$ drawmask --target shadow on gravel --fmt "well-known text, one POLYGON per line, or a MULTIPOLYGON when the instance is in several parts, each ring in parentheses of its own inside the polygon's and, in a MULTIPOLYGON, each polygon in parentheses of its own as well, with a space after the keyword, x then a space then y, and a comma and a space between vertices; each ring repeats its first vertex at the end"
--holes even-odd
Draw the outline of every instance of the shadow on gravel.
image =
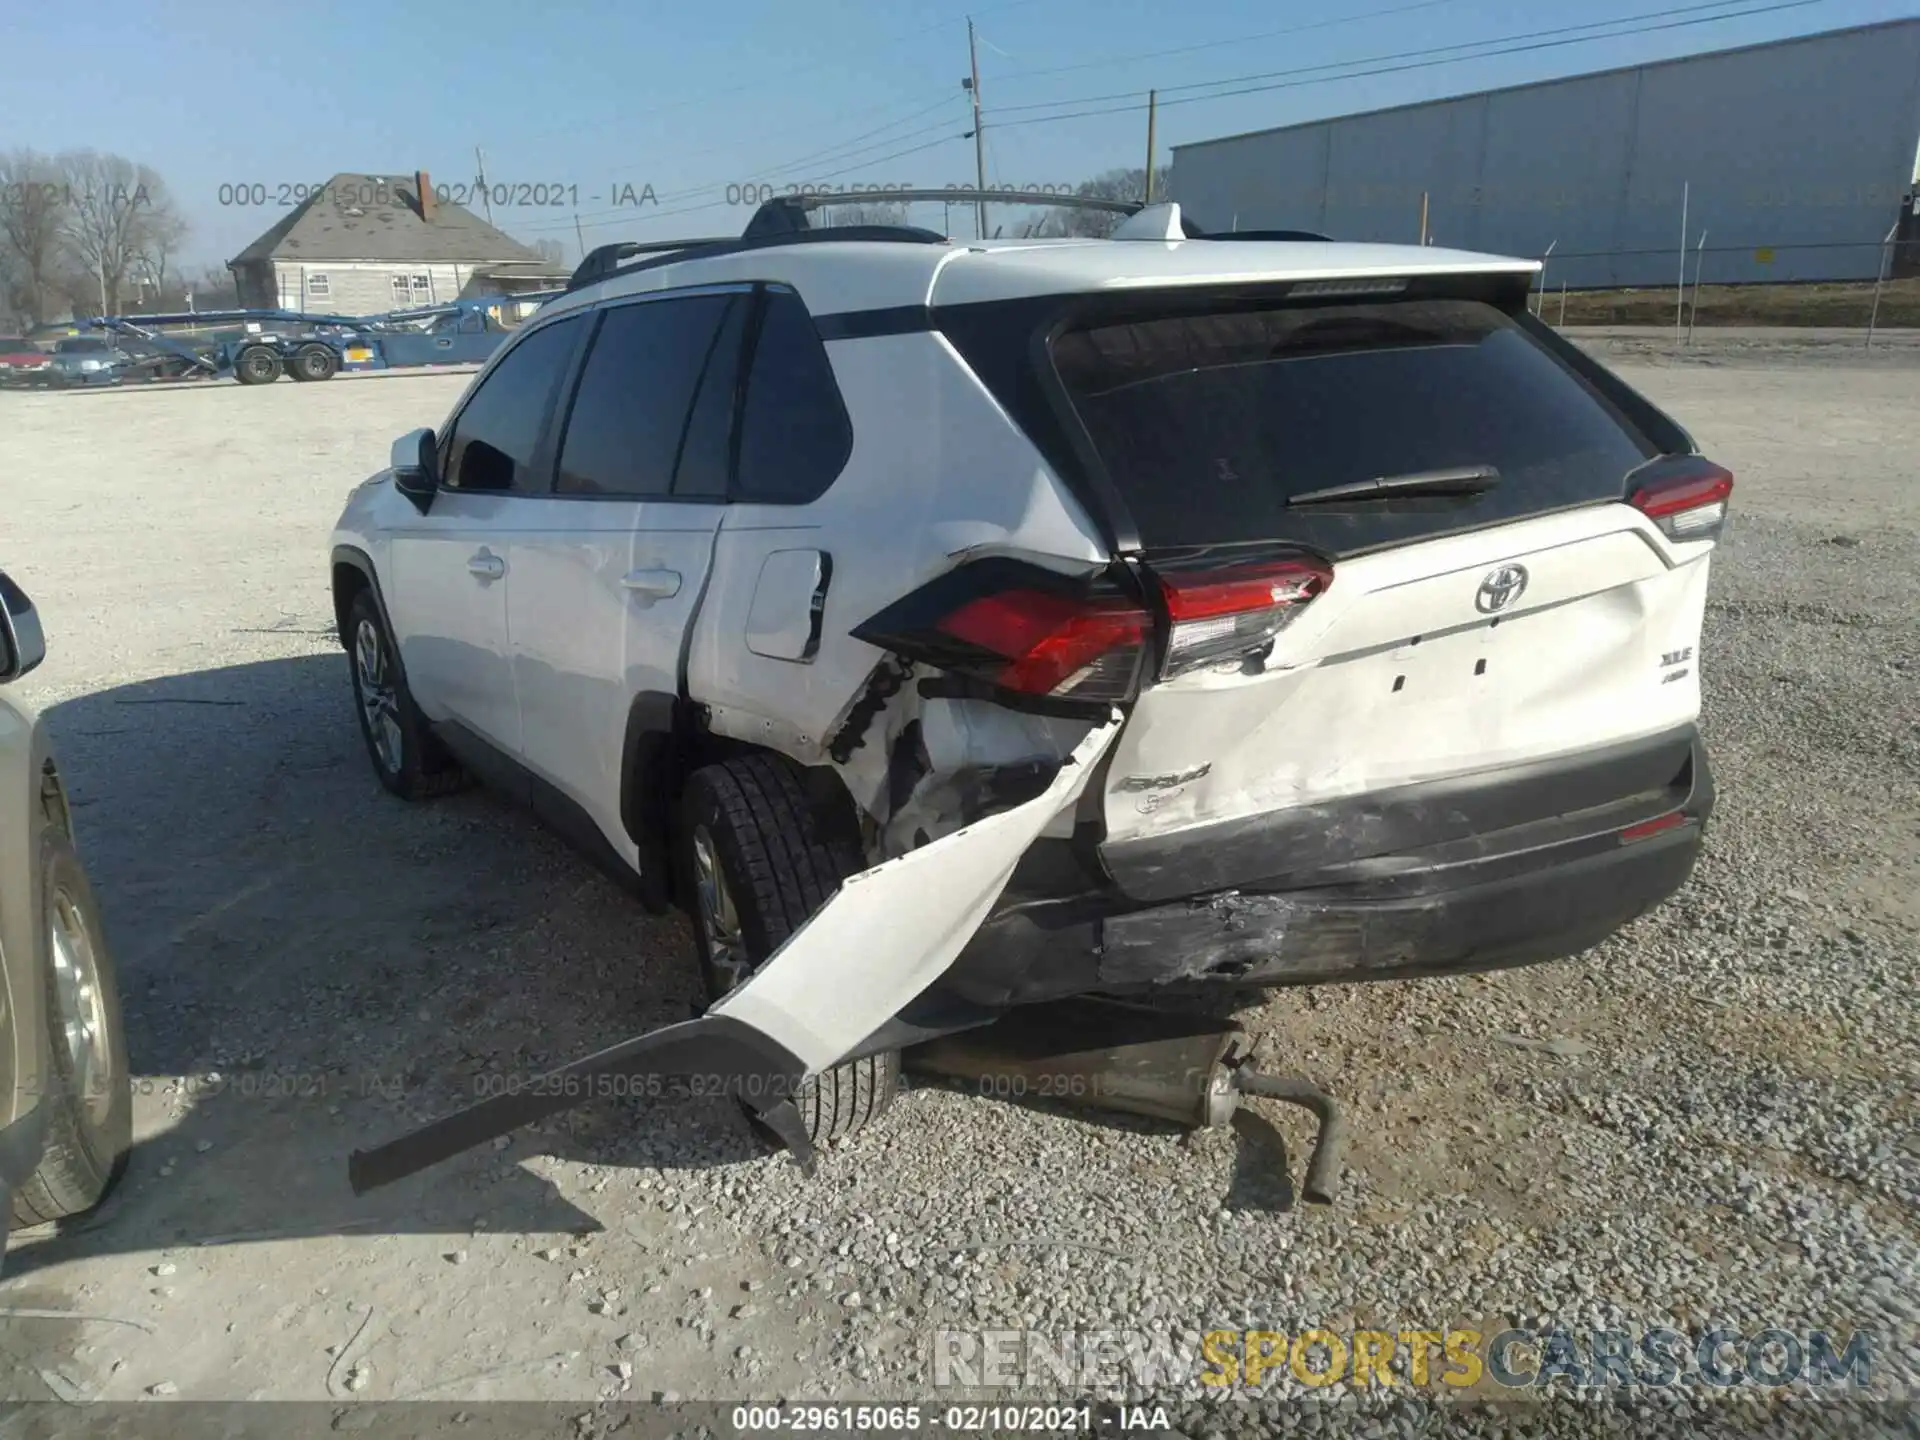
POLYGON ((497 1089, 691 1012, 698 984, 679 920, 653 918, 519 810, 476 790, 420 806, 396 801, 375 783, 356 727, 344 658, 331 646, 321 653, 167 677, 85 696, 45 711, 118 966, 136 1087, 136 1144, 124 1182, 102 1210, 58 1234, 22 1233, 7 1258, 8 1279, 84 1255, 334 1234, 595 1231, 600 1223, 522 1162, 541 1154, 606 1167, 773 1163, 727 1101, 636 1098, 596 1102, 362 1199, 346 1185, 346 1157, 497 1089))

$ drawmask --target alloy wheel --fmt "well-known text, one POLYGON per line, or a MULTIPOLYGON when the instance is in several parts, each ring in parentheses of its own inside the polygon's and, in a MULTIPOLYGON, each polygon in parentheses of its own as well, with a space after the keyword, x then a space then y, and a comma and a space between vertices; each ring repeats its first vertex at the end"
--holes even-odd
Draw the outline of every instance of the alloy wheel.
POLYGON ((692 840, 695 884, 704 946, 714 981, 723 995, 745 982, 754 967, 747 952, 741 923, 710 831, 704 825, 695 828, 692 840))
POLYGON ((385 773, 397 775, 402 768, 404 741, 398 714, 398 696, 392 680, 385 643, 377 626, 370 619, 362 619, 357 626, 355 637, 355 673, 364 727, 385 773))
POLYGON ((115 1062, 94 938, 78 901, 62 890, 52 896, 48 923, 56 1015, 65 1045, 77 1100, 91 1124, 103 1124, 114 1097, 115 1062))

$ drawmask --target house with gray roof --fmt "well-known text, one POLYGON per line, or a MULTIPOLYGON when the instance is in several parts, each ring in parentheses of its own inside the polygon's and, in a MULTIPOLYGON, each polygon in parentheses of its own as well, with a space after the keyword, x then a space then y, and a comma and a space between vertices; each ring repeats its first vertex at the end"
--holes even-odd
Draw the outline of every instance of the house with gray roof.
POLYGON ((449 199, 449 186, 435 187, 426 171, 406 175, 339 173, 227 263, 236 280, 241 307, 358 315, 435 304, 469 296, 531 292, 563 286, 569 272, 449 199))

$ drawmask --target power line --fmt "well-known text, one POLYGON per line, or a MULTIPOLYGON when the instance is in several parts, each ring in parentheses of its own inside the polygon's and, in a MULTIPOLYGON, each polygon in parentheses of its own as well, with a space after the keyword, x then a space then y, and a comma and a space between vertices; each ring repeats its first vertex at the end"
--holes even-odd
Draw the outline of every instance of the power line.
MULTIPOLYGON (((747 84, 701 94, 636 111, 631 111, 596 122, 587 121, 551 132, 515 137, 515 143, 523 144, 561 137, 575 138, 582 128, 626 122, 675 111, 729 97, 764 90, 764 85, 747 84)), ((873 49, 888 50, 953 26, 966 24, 966 16, 954 16, 877 43, 873 49)), ((783 84, 801 75, 813 73, 839 62, 844 56, 836 56, 784 71, 780 77, 783 84)), ((1043 0, 1002 0, 972 11, 973 16, 995 13, 1039 3, 1043 0)))
MULTIPOLYGON (((750 184, 755 174, 771 178, 792 173, 803 165, 852 160, 864 153, 906 140, 949 130, 948 124, 944 122, 889 137, 885 140, 850 149, 840 146, 748 173, 742 178, 750 184)), ((814 179, 825 179, 883 163, 902 154, 912 154, 961 136, 948 133, 930 143, 893 154, 862 159, 839 170, 813 176, 814 179)), ((632 205, 585 213, 580 218, 587 224, 596 226, 614 218, 635 218, 637 213, 632 205)), ((707 193, 715 188, 711 183, 658 194, 653 197, 657 203, 667 203, 707 193)), ((521 226, 528 234, 566 227, 557 222, 552 225, 521 226)), ((951 99, 942 99, 941 105, 951 105, 951 99)))
POLYGON ((996 74, 996 84, 1037 76, 1067 73, 1200 52, 1206 50, 1246 44, 1425 10, 1452 4, 1457 0, 1418 0, 1418 3, 1408 4, 1242 36, 1153 51, 1109 57, 1066 65, 996 74))
MULTIPOLYGON (((1751 0, 1708 0, 1704 3, 1666 7, 1656 11, 1522 33, 1329 62, 1207 81, 1157 87, 1163 94, 1211 88, 1415 58, 1435 57, 1450 52, 1572 34, 1578 32, 1690 14, 1705 10, 1725 10, 1729 5, 1749 4, 1751 0)), ((1034 111, 1076 105, 1136 99, 1139 91, 1127 91, 1000 107, 1001 113, 1034 111)), ((1708 20, 1741 18, 1739 14, 1703 17, 1708 20)), ((1617 38, 1613 35, 1594 35, 1582 39, 1617 38)), ((1800 4, 1824 3, 1824 0, 1798 0, 1800 4)), ((1642 33, 1630 29, 1620 35, 1642 33)), ((1500 49, 1493 54, 1515 53, 1500 49)))
MULTIPOLYGON (((1343 80, 1406 72, 1466 61, 1539 51, 1608 39, 1625 38, 1824 4, 1827 0, 1776 0, 1772 3, 1711 15, 1693 14, 1701 10, 1722 10, 1746 0, 1718 0, 1714 3, 1688 5, 1577 25, 1357 59, 1160 88, 1159 106, 1163 108, 1343 80), (1217 92, 1167 97, 1167 91, 1204 90, 1217 92), (1619 27, 1602 34, 1569 34, 1574 31, 1597 30, 1604 26, 1619 27), (1477 54, 1446 54, 1476 47, 1477 54), (1344 71, 1338 74, 1317 73, 1330 70, 1344 71), (1382 61, 1404 61, 1396 64, 1378 64, 1382 61)), ((997 113, 1117 100, 1129 103, 995 122, 998 128, 1008 128, 1138 112, 1148 107, 1135 91, 1115 94, 1000 108, 997 113)), ((933 149, 965 135, 949 135, 887 155, 875 157, 812 177, 820 181, 933 149)), ((728 202, 716 200, 652 213, 646 219, 657 219, 718 208, 728 202)), ((807 161, 803 159, 762 172, 776 177, 807 161)), ((640 213, 629 208, 601 213, 611 217, 640 218, 640 213)), ((701 187, 673 194, 672 198, 691 197, 713 187, 701 187)), ((945 126, 930 126, 921 131, 890 138, 898 141, 945 126)), ((522 227, 531 234, 561 226, 522 227)), ((845 149, 844 145, 822 153, 845 149)), ((596 226, 606 221, 589 221, 596 226)))
MULTIPOLYGON (((876 135, 952 103, 948 97, 929 105, 924 106, 839 145, 828 147, 829 151, 839 150, 871 135, 876 135)), ((895 108, 898 100, 887 104, 843 113, 819 123, 824 128, 848 120, 865 118, 895 108)), ((741 142, 732 142, 695 151, 676 153, 675 160, 685 161, 741 148, 741 142)), ((775 135, 768 135, 744 143, 748 147, 776 143, 790 134, 790 129, 775 135)), ((645 168, 637 164, 615 168, 604 173, 619 175, 645 168)), ((923 88, 910 92, 917 98, 925 93, 923 88)))
MULTIPOLYGON (((944 129, 944 123, 923 127, 864 146, 856 144, 870 136, 876 136, 937 109, 952 106, 951 97, 944 97, 938 101, 901 116, 893 121, 833 146, 765 169, 775 174, 809 164, 853 158, 857 154, 944 129)), ((703 193, 712 187, 704 184, 653 196, 656 201, 670 201, 703 193)), ((625 216, 632 207, 617 207, 609 210, 587 212, 582 218, 598 224, 592 217, 625 216)), ((675 157, 683 160, 733 147, 727 146, 675 157)), ((531 233, 565 226, 536 226, 524 227, 531 233)))
MULTIPOLYGON (((654 220, 680 215, 697 213, 731 204, 723 198, 698 204, 663 210, 642 211, 629 207, 603 213, 609 218, 583 221, 589 229, 614 222, 615 218, 633 220, 639 219, 654 220)), ((910 155, 921 153, 966 138, 957 133, 834 171, 825 172, 812 177, 817 180, 830 179, 910 155)), ((519 227, 524 233, 538 233, 559 227, 552 225, 519 227)), ((690 195, 711 191, 712 186, 683 193, 690 195)), ((885 194, 877 194, 874 199, 884 202, 885 194)))
MULTIPOLYGON (((1290 79, 1203 95, 1192 95, 1159 100, 1162 108, 1337 81, 1410 71, 1474 60, 1562 47, 1605 39, 1621 38, 1806 7, 1827 0, 1782 0, 1776 3, 1729 14, 1684 19, 1601 35, 1582 36, 1513 46, 1472 54, 1420 60, 1339 74, 1290 79)), ((1140 112, 1146 105, 1142 99, 1132 103, 1000 122, 1002 129, 1098 116, 1140 112)), ((1200 83, 1216 86, 1236 84, 1234 79, 1200 83)), ((1200 88, 1196 85, 1178 88, 1200 88)), ((1119 95, 1104 98, 1121 99, 1119 95)))
MULTIPOLYGON (((1401 5, 1340 18, 1287 27, 1250 36, 1237 37, 1170 49, 1125 56, 1111 57, 1107 60, 1083 62, 1072 65, 1015 71, 995 78, 1002 81, 1095 68, 1145 59, 1159 58, 1269 39, 1355 23, 1370 19, 1383 18, 1454 3, 1456 0, 1419 0, 1414 4, 1401 5)), ((890 101, 883 104, 843 113, 822 122, 823 127, 886 112, 897 102, 890 101)), ((930 106, 924 107, 889 124, 855 137, 845 144, 850 145, 870 135, 877 135, 922 114, 926 114, 949 102, 943 100, 930 106)), ((681 162, 743 148, 736 142, 708 147, 702 150, 679 153, 675 158, 681 162)), ((949 20, 882 44, 884 49, 925 35, 954 24, 964 23, 962 20, 949 20)), ((1008 4, 988 6, 974 14, 990 14, 1035 1, 1031 0, 1014 0, 1008 4)), ((645 167, 637 164, 615 168, 604 173, 612 175, 628 174, 645 167)), ((793 164, 807 164, 811 157, 804 157, 793 164)), ((756 140, 747 142, 748 149, 762 142, 756 140)), ((1002 109, 1020 109, 1033 107, 998 107, 1002 109)), ((535 136, 524 138, 536 140, 549 137, 535 136)), ((677 106, 695 102, 673 102, 677 106)), ((919 94, 923 92, 917 91, 907 93, 919 94)), ((1059 103, 1082 103, 1078 102, 1054 102, 1059 103)), ((845 147, 830 147, 837 150, 845 147)), ((776 140, 783 137, 769 137, 776 140)))

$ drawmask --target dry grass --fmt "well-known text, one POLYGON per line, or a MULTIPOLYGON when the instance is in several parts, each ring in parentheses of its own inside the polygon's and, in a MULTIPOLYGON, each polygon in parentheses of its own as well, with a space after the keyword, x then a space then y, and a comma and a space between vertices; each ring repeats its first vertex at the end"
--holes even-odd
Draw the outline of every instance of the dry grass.
MULTIPOLYGON (((1873 286, 1869 283, 1703 285, 1698 290, 1696 325, 1865 327, 1872 309, 1873 286)), ((1571 325, 1673 325, 1676 312, 1676 291, 1671 287, 1566 293, 1565 322, 1571 325)), ((1890 328, 1920 326, 1920 277, 1887 281, 1882 294, 1877 324, 1890 328)), ((1544 301, 1545 318, 1559 323, 1561 296, 1550 290, 1544 301)))

